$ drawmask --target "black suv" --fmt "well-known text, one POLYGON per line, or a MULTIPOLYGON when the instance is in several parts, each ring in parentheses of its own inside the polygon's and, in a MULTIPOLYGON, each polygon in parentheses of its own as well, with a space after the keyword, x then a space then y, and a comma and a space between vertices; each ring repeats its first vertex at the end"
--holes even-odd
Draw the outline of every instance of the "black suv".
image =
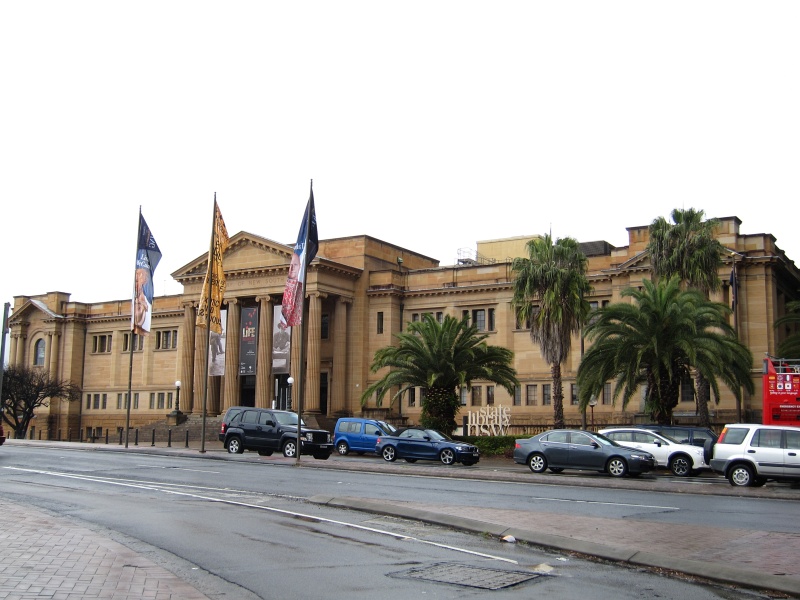
MULTIPOLYGON (((241 453, 245 450, 256 450, 261 456, 268 456, 279 450, 286 457, 297 457, 297 413, 287 411, 241 407, 230 408, 223 421, 220 436, 229 453, 241 453)), ((329 458, 333 450, 332 435, 328 431, 307 428, 301 421, 300 440, 300 454, 313 455, 315 459, 325 460, 329 458)))
POLYGON ((718 436, 710 429, 703 427, 684 426, 674 425, 637 425, 636 427, 656 432, 667 436, 682 444, 688 444, 704 448, 707 440, 711 440, 712 446, 717 440, 718 436))

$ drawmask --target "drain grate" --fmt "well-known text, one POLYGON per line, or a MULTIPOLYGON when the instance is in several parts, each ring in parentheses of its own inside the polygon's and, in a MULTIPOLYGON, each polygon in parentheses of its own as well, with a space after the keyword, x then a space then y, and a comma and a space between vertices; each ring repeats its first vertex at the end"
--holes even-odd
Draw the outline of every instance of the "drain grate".
POLYGON ((422 567, 415 567, 404 571, 391 574, 390 576, 424 580, 490 590, 496 590, 512 586, 527 581, 539 578, 541 574, 527 572, 485 568, 451 563, 437 563, 430 566, 422 567))

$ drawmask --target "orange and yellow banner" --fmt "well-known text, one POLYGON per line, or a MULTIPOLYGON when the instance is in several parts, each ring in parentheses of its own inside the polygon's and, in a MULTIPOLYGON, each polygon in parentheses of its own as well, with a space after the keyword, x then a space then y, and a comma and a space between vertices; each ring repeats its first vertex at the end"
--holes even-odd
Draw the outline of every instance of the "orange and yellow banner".
POLYGON ((200 327, 207 327, 206 315, 209 315, 208 321, 211 331, 221 335, 223 329, 221 319, 221 308, 224 296, 226 284, 225 275, 223 268, 223 256, 228 246, 229 240, 228 233, 215 197, 214 206, 214 218, 211 242, 208 259, 208 265, 197 313, 196 325, 200 327))

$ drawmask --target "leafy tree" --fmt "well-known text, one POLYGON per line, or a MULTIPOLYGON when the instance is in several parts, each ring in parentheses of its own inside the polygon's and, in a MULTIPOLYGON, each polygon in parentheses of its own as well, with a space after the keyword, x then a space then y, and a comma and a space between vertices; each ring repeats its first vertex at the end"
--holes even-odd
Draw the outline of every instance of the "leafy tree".
MULTIPOLYGON (((780 357, 791 359, 800 359, 800 333, 793 333, 786 338, 778 347, 777 351, 780 357)), ((786 304, 787 314, 775 321, 775 328, 787 325, 800 325, 800 301, 793 301, 786 304)))
POLYGON ((469 390, 474 380, 491 381, 503 387, 512 395, 518 382, 513 367, 513 353, 505 348, 487 345, 484 341, 488 336, 479 334, 476 325, 470 325, 467 318, 459 320, 447 315, 440 324, 431 314, 425 314, 422 321, 408 323, 407 332, 397 333, 398 345, 381 348, 376 352, 371 368, 372 373, 388 367, 389 371, 379 380, 368 387, 362 395, 362 406, 375 394, 378 406, 390 388, 400 387, 391 399, 401 398, 408 389, 419 386, 423 389, 421 424, 426 427, 450 433, 456 429, 456 415, 461 406, 457 389, 465 385, 469 390))
POLYGON ((15 439, 24 439, 35 410, 40 407, 48 407, 51 399, 59 399, 69 401, 79 401, 81 396, 80 388, 71 382, 54 379, 46 370, 19 366, 8 366, 4 372, 4 381, 2 389, 2 418, 15 433, 15 439))
POLYGON ((709 301, 699 290, 682 290, 678 276, 655 283, 645 279, 642 290, 630 288, 623 291, 622 296, 632 298, 634 303, 615 303, 595 312, 591 323, 586 327, 585 336, 594 343, 584 355, 577 376, 580 406, 585 408, 592 395, 599 395, 606 381, 615 380, 614 401, 621 396, 623 410, 642 386, 646 386, 645 407, 652 419, 662 424, 670 424, 672 412, 679 400, 681 382, 690 375, 692 368, 704 375, 718 402, 720 380, 740 400, 741 386, 752 393, 754 388, 751 376, 752 356, 748 348, 739 341, 727 318, 731 311, 727 306, 709 301))
MULTIPOLYGON (((688 209, 674 209, 671 214, 672 224, 662 217, 653 221, 649 229, 650 235, 648 246, 652 268, 657 279, 669 279, 676 275, 689 287, 700 290, 707 298, 711 291, 717 291, 721 284, 717 271, 722 263, 724 246, 713 236, 720 223, 715 219, 704 220, 704 210, 688 209)), ((710 427, 710 418, 708 408, 710 397, 710 386, 701 372, 696 374, 697 407, 700 423, 710 427)))
POLYGON ((571 347, 572 334, 580 332, 590 312, 590 306, 586 298, 592 290, 587 278, 588 262, 575 239, 568 237, 554 240, 547 234, 542 237, 530 240, 526 246, 529 256, 515 258, 511 264, 514 274, 512 306, 519 324, 530 323, 530 335, 533 342, 539 345, 543 358, 551 367, 554 422, 556 428, 564 427, 563 398, 563 388, 561 374, 561 365, 566 359, 571 347))

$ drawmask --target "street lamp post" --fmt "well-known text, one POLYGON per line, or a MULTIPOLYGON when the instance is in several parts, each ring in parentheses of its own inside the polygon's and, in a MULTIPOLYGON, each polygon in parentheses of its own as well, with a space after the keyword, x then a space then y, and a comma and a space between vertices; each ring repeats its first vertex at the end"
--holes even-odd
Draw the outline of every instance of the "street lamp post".
POLYGON ((292 393, 291 395, 292 387, 294 382, 294 378, 290 376, 287 380, 288 389, 287 390, 286 406, 286 410, 292 410, 292 393))
POLYGON ((179 406, 180 396, 181 380, 175 381, 176 393, 176 398, 174 410, 167 415, 169 424, 180 425, 183 421, 184 416, 181 412, 179 406))

